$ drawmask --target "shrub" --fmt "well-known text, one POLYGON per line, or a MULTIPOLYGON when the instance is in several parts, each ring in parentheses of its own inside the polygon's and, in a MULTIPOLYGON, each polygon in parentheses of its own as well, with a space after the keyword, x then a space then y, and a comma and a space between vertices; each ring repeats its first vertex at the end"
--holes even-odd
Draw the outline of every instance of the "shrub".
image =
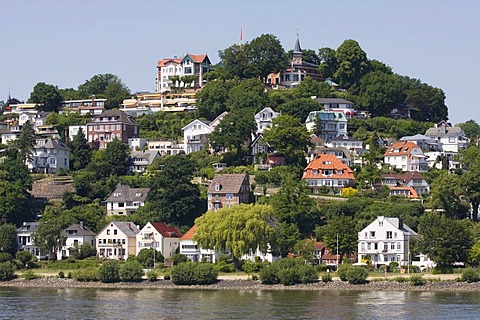
POLYGON ((26 251, 18 251, 16 255, 16 259, 20 261, 22 263, 23 267, 28 267, 28 263, 33 260, 34 257, 33 256, 30 252, 26 251))
POLYGON ((216 264, 215 265, 215 269, 219 272, 230 273, 238 271, 235 267, 232 256, 230 255, 225 254, 220 256, 216 264))
POLYGON ((120 269, 119 262, 115 260, 106 260, 100 267, 98 273, 98 277, 101 282, 106 283, 110 283, 119 282, 120 280, 120 272, 119 274, 120 269))
POLYGON ((398 276, 390 279, 392 280, 390 281, 395 281, 400 283, 404 283, 405 282, 410 281, 410 279, 406 277, 402 276, 398 276))
POLYGON ((265 267, 260 272, 260 278, 262 283, 267 284, 275 284, 280 283, 284 285, 292 285, 302 283, 310 283, 318 280, 318 273, 314 266, 305 264, 303 260, 293 259, 282 259, 273 263, 271 267, 265 267))
POLYGON ((82 282, 91 282, 98 281, 99 279, 99 271, 95 268, 84 268, 76 271, 72 274, 70 271, 67 276, 68 278, 72 277, 76 280, 82 282))
POLYGON ((421 273, 421 268, 419 266, 415 266, 411 265, 413 266, 409 266, 409 272, 412 273, 421 273))
POLYGON ((189 262, 182 263, 172 268, 171 273, 171 278, 174 284, 181 285, 193 285, 198 284, 202 285, 207 284, 211 284, 217 281, 218 274, 213 265, 208 263, 197 263, 189 261, 189 262))
POLYGON ((31 280, 39 278, 39 275, 35 274, 32 270, 29 270, 25 271, 22 275, 23 278, 27 280, 31 280))
POLYGON ((326 282, 325 283, 333 281, 332 280, 332 275, 329 273, 325 273, 321 275, 321 278, 322 282, 326 282))
POLYGON ((61 278, 65 278, 65 275, 63 271, 61 271, 58 273, 58 277, 61 278))
POLYGON ((277 284, 280 282, 272 266, 268 267, 266 267, 261 270, 259 274, 259 277, 262 284, 266 284, 270 285, 277 284))
POLYGON ((320 264, 316 266, 317 271, 320 273, 326 272, 328 268, 327 267, 325 264, 320 264))
POLYGON ((363 284, 367 282, 366 280, 368 276, 368 272, 365 268, 358 266, 352 266, 347 270, 346 275, 346 280, 351 284, 363 284))
POLYGON ((15 278, 15 268, 13 264, 9 261, 2 263, 0 263, 0 281, 6 281, 15 278))
POLYGON ((432 274, 453 274, 453 267, 449 266, 437 266, 432 269, 432 274))
POLYGON ((307 264, 301 266, 297 269, 299 273, 300 282, 305 284, 306 283, 313 283, 318 281, 318 277, 319 275, 317 271, 313 265, 307 265, 307 264))
POLYGON ((390 261, 389 267, 389 271, 392 272, 396 272, 399 266, 399 263, 394 261, 392 261, 391 263, 390 261))
POLYGON ((149 270, 146 274, 147 279, 152 282, 156 281, 158 276, 158 273, 154 270, 149 270))
POLYGON ((5 262, 10 261, 14 258, 13 257, 12 255, 8 253, 2 253, 4 252, 0 253, 0 263, 4 263, 5 262))
POLYGON ((295 269, 291 268, 283 268, 285 269, 281 269, 277 270, 277 275, 279 280, 281 284, 286 285, 294 285, 302 282, 300 280, 299 274, 295 269))
POLYGON ((166 280, 170 280, 171 278, 171 274, 170 270, 167 270, 164 274, 163 279, 166 280))
POLYGON ((338 269, 337 274, 339 277, 341 281, 347 281, 347 274, 350 269, 354 267, 353 266, 349 264, 342 264, 338 269))
POLYGON ((415 286, 420 286, 425 284, 426 282, 422 275, 417 275, 415 274, 410 276, 410 282, 415 286))
POLYGON ((127 282, 138 282, 142 280, 142 276, 144 275, 143 268, 142 264, 139 261, 135 260, 129 260, 131 261, 127 261, 123 266, 122 265, 119 272, 121 280, 127 282))
POLYGON ((156 251, 152 248, 148 249, 144 248, 145 249, 140 250, 136 258, 143 266, 145 268, 152 268, 154 265, 154 255, 155 257, 155 264, 164 262, 164 258, 161 252, 156 251))
POLYGON ((470 268, 463 270, 460 280, 462 281, 471 283, 480 281, 480 277, 479 274, 476 269, 470 268))
POLYGON ((182 254, 177 253, 172 257, 167 260, 169 260, 174 262, 174 266, 175 265, 186 262, 188 261, 188 257, 182 254))

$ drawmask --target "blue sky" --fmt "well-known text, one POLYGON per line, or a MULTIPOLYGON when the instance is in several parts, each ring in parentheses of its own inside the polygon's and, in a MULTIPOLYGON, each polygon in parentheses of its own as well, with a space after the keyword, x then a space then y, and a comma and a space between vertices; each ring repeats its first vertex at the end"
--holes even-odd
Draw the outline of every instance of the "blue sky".
POLYGON ((218 62, 218 51, 239 42, 240 27, 243 26, 244 41, 248 41, 264 33, 277 35, 286 50, 293 49, 297 28, 300 36, 302 48, 318 50, 323 47, 337 48, 345 39, 356 39, 371 59, 378 59, 393 67, 394 72, 420 79, 428 84, 442 88, 446 94, 450 120, 455 123, 473 119, 480 122, 474 95, 478 91, 477 77, 480 73, 478 54, 480 50, 480 1, 468 0, 453 1, 415 0, 390 1, 386 0, 317 1, 205 0, 164 1, 160 0, 126 1, 96 0, 72 1, 52 0, 2 0, 0 4, 0 37, 2 44, 0 55, 0 100, 6 100, 9 90, 14 97, 27 100, 35 83, 42 81, 63 88, 76 87, 97 73, 116 73, 134 91, 155 91, 156 62, 162 58, 180 56, 186 53, 207 53, 213 63, 218 62))

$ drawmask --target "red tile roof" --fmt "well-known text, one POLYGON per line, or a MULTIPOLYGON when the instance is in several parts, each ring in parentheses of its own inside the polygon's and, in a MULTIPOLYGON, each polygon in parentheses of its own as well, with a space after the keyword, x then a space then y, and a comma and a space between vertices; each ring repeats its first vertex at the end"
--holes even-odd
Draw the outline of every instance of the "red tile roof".
POLYGON ((178 64, 180 64, 183 59, 183 57, 179 58, 169 58, 158 61, 157 67, 164 67, 168 62, 172 62, 178 64))
POLYGON ((197 55, 193 54, 188 54, 189 57, 196 63, 200 63, 204 61, 207 56, 206 54, 197 55))
POLYGON ((418 198, 418 194, 414 188, 413 187, 403 186, 396 186, 394 187, 389 187, 390 190, 406 191, 410 192, 409 193, 408 197, 411 198, 418 198))
POLYGON ((195 225, 189 229, 180 239, 181 240, 192 240, 194 236, 196 228, 196 225, 195 225))
POLYGON ((162 222, 153 222, 152 225, 163 237, 171 237, 178 238, 182 237, 182 233, 176 228, 172 226, 168 226, 168 225, 162 222))
POLYGON ((353 170, 339 160, 336 156, 329 154, 320 154, 311 162, 308 165, 304 170, 304 174, 302 179, 349 179, 354 180, 353 170), (335 170, 334 174, 327 176, 322 176, 321 170, 335 170), (318 175, 313 173, 314 169, 315 170, 319 171, 318 175), (338 170, 343 170, 343 174, 338 174, 338 170))
POLYGON ((412 142, 408 141, 398 141, 388 148, 384 155, 385 157, 390 156, 406 156, 410 154, 413 148, 417 148, 420 149, 420 147, 416 144, 412 142))

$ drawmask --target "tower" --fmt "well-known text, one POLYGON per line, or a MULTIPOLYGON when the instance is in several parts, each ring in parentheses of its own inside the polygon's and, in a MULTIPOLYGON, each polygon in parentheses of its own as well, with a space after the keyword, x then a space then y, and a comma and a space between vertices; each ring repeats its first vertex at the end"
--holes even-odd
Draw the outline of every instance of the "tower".
POLYGON ((302 65, 302 50, 300 44, 298 32, 297 31, 297 35, 295 44, 293 52, 293 65, 302 65))

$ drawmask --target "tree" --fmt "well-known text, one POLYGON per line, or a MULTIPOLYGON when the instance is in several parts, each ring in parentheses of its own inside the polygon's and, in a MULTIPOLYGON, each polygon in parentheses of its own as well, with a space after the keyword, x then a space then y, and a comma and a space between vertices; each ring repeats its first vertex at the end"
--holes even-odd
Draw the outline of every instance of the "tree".
POLYGON ((368 61, 366 53, 361 48, 357 41, 351 39, 347 39, 336 49, 335 56, 338 67, 333 75, 334 79, 339 82, 339 85, 344 88, 349 89, 355 86, 359 86, 359 82, 363 75, 367 73, 368 69, 368 61))
POLYGON ((15 225, 11 224, 2 224, 4 225, 0 225, 0 252, 8 253, 14 256, 17 250, 17 234, 15 225))
POLYGON ((59 90, 56 86, 47 84, 43 82, 39 82, 34 86, 33 90, 30 95, 29 102, 38 104, 38 109, 45 111, 58 111, 61 106, 62 98, 59 90))
POLYGON ((477 140, 480 135, 480 125, 474 120, 473 119, 466 121, 467 122, 457 124, 456 127, 460 127, 464 132, 467 137, 473 141, 477 140))
POLYGON ((369 150, 367 153, 363 155, 364 164, 356 175, 356 180, 360 188, 366 189, 371 188, 375 186, 380 182, 381 178, 381 171, 379 167, 381 165, 384 153, 384 147, 380 147, 378 143, 378 136, 375 131, 372 137, 368 140, 369 150))
POLYGON ((18 155, 21 161, 27 162, 32 159, 32 151, 36 142, 36 138, 35 133, 33 126, 30 121, 26 121, 22 127, 20 135, 18 139, 14 140, 13 145, 18 151, 18 155))
POLYGON ((199 117, 203 117, 209 120, 213 120, 219 115, 228 109, 227 106, 227 100, 229 95, 229 91, 235 83, 234 81, 228 81, 216 80, 208 82, 196 96, 196 100, 198 111, 199 117))
POLYGON ((325 47, 320 49, 319 50, 318 56, 319 58, 321 63, 319 68, 321 73, 322 73, 323 77, 328 78, 332 78, 334 74, 337 69, 337 62, 335 50, 331 48, 325 47))
POLYGON ((388 116, 392 109, 402 107, 406 98, 398 80, 398 76, 378 71, 371 72, 362 77, 360 81, 360 91, 359 93, 363 107, 373 115, 371 116, 388 116))
POLYGON ((457 262, 467 262, 469 250, 472 246, 472 236, 468 221, 451 219, 434 213, 426 213, 420 221, 418 233, 419 233, 418 246, 419 251, 427 255, 439 266, 449 266, 457 262))
POLYGON ((317 237, 325 243, 326 247, 330 249, 330 252, 336 252, 338 242, 338 252, 340 261, 342 261, 344 255, 349 256, 357 250, 358 240, 358 230, 354 220, 352 217, 344 216, 337 216, 329 219, 327 224, 317 229, 317 237))
MULTIPOLYGON (((303 61, 318 65, 320 65, 321 61, 319 57, 315 51, 311 49, 302 49, 302 59, 303 61)), ((289 50, 287 53, 288 58, 291 59, 293 58, 293 50, 289 50)))
POLYGON ((118 76, 111 74, 99 74, 94 76, 83 84, 78 86, 78 93, 83 99, 87 99, 94 95, 98 97, 105 98, 107 99, 105 104, 106 108, 110 109, 119 107, 123 101, 123 99, 130 97, 130 92, 128 88, 122 81, 118 76))
POLYGON ((72 169, 77 170, 83 169, 88 165, 91 159, 92 155, 92 151, 87 141, 83 132, 82 128, 80 128, 77 134, 73 138, 71 145, 71 161, 70 161, 72 169))
MULTIPOLYGON (((288 101, 280 105, 277 109, 280 112, 285 115, 290 115, 296 118, 302 123, 306 120, 310 112, 320 110, 321 108, 320 104, 317 101, 310 98, 300 98, 288 101)), ((300 82, 303 83, 304 81, 300 82)))
POLYGON ((41 252, 45 253, 49 256, 57 251, 61 248, 64 241, 66 237, 62 234, 62 230, 66 227, 61 221, 53 219, 47 220, 42 218, 39 223, 33 235, 33 242, 35 246, 39 247, 41 252))
POLYGON ((264 141, 272 146, 275 150, 275 151, 285 155, 287 164, 297 165, 304 167, 306 163, 305 154, 307 152, 310 145, 310 137, 305 126, 297 119, 289 115, 281 115, 272 120, 272 127, 267 129, 263 133, 264 141))
POLYGON ((284 69, 287 64, 288 66, 288 58, 279 40, 273 34, 264 34, 254 39, 247 45, 248 69, 250 74, 254 77, 259 77, 264 80, 271 73, 277 73, 284 69))
POLYGON ((106 148, 101 154, 100 162, 97 164, 104 174, 105 177, 111 175, 118 176, 124 175, 127 173, 129 157, 130 157, 130 151, 129 146, 116 138, 108 143, 106 148))
POLYGON ((432 200, 431 204, 434 209, 440 208, 444 210, 446 217, 462 219, 467 217, 469 208, 462 198, 464 192, 460 187, 460 177, 454 174, 450 174, 446 171, 442 171, 440 175, 434 179, 431 185, 431 192, 430 192, 432 200))
POLYGON ((469 252, 469 260, 470 264, 476 267, 478 267, 480 264, 480 240, 478 240, 472 247, 469 252))
POLYGON ((227 48, 219 51, 219 57, 223 66, 222 69, 222 73, 229 79, 239 78, 241 79, 250 78, 250 75, 246 74, 249 61, 247 56, 248 48, 246 44, 235 44, 227 48))
POLYGON ((65 88, 63 89, 59 89, 59 92, 62 98, 62 101, 75 100, 81 99, 77 90, 73 88, 65 88))
POLYGON ((230 89, 227 102, 228 110, 234 111, 241 109, 253 109, 255 112, 258 111, 265 105, 266 101, 263 83, 258 79, 248 79, 239 82, 238 84, 234 86, 230 89))
POLYGON ((460 183, 459 185, 462 190, 464 190, 464 193, 467 197, 471 205, 472 211, 472 215, 471 217, 473 221, 478 221, 478 212, 480 204, 480 160, 477 160, 474 164, 470 166, 468 171, 463 173, 460 177, 460 183))
POLYGON ((287 257, 289 253, 291 253, 295 245, 301 238, 300 232, 298 228, 294 223, 280 222, 277 227, 276 235, 276 240, 272 248, 273 254, 283 257, 287 257))
POLYGON ((196 228, 194 239, 200 247, 220 251, 227 249, 231 251, 234 261, 238 262, 242 255, 259 250, 264 253, 268 251, 269 244, 274 242, 275 229, 276 221, 272 207, 267 205, 251 205, 241 204, 228 208, 224 208, 214 211, 208 211, 203 215, 195 220, 196 228))
POLYGON ((317 81, 312 78, 307 76, 294 88, 294 93, 296 97, 301 98, 308 98, 312 101, 311 96, 322 97, 328 97, 333 95, 330 86, 326 83, 317 81))

